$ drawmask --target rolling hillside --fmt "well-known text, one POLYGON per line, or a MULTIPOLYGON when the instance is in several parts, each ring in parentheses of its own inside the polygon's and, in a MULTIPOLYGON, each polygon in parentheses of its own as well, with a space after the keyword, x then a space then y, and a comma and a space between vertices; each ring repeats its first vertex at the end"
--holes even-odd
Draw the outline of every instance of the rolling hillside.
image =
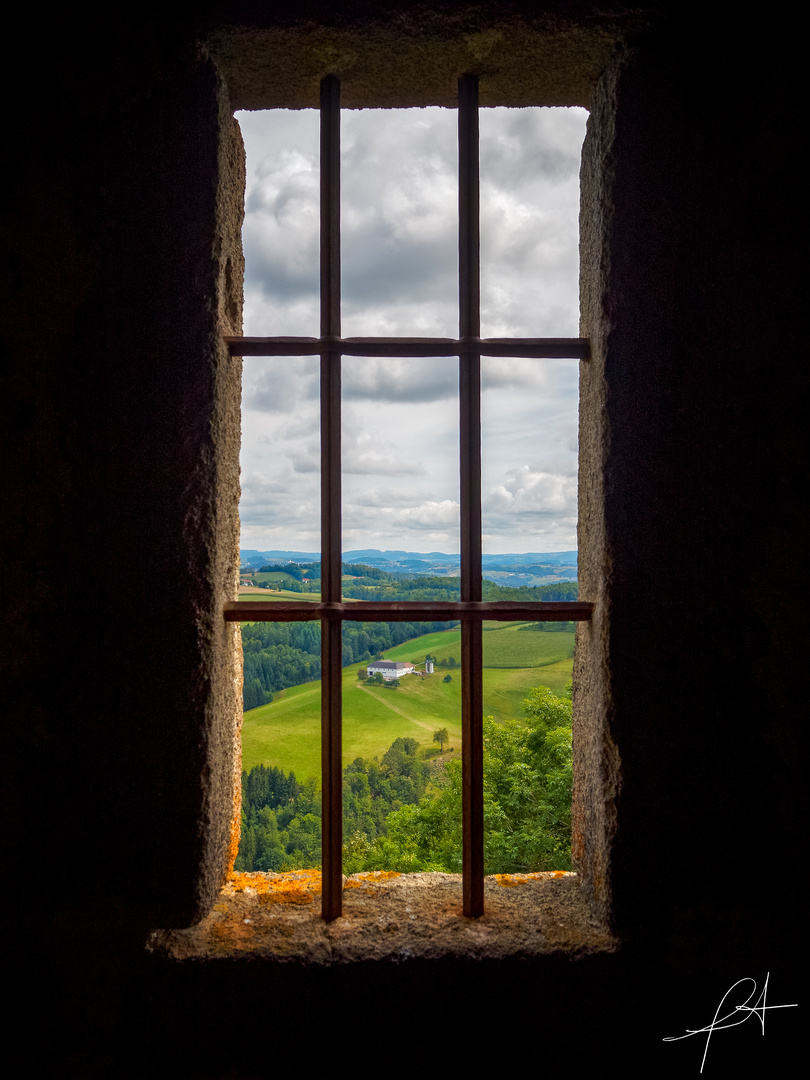
MULTIPOLYGON (((403 678, 399 688, 368 686, 358 681, 357 672, 362 663, 343 668, 343 766, 356 758, 382 755, 397 737, 415 737, 422 745, 431 745, 434 730, 447 726, 454 749, 461 747, 461 684, 458 669, 438 667, 442 660, 461 657, 459 628, 421 636, 386 651, 386 658, 414 661, 423 665, 427 652, 437 658, 435 673, 425 680, 414 675, 403 678), (443 682, 445 674, 451 674, 451 681, 443 682)), ((498 719, 521 718, 520 704, 533 686, 545 685, 562 697, 572 672, 574 633, 527 633, 518 631, 519 624, 485 623, 484 644, 484 713, 498 719)), ((278 692, 272 703, 245 712, 242 740, 244 769, 260 763, 294 771, 299 779, 320 774, 320 681, 315 681, 278 692)))

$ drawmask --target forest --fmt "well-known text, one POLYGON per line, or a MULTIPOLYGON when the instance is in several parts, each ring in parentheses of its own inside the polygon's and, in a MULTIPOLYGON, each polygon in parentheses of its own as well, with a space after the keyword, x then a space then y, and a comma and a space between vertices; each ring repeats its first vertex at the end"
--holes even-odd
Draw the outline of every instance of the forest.
MULTIPOLYGON (((394 573, 363 564, 343 563, 343 597, 349 599, 430 601, 459 599, 460 578, 441 575, 394 573)), ((240 572, 259 584, 267 585, 272 584, 289 592, 319 593, 321 585, 321 562, 305 563, 277 563, 262 565, 257 572, 245 566, 240 572), (261 575, 273 575, 275 581, 269 581, 261 575)), ((558 582, 546 585, 513 587, 499 584, 483 578, 483 600, 545 601, 576 600, 579 584, 575 581, 558 582)))

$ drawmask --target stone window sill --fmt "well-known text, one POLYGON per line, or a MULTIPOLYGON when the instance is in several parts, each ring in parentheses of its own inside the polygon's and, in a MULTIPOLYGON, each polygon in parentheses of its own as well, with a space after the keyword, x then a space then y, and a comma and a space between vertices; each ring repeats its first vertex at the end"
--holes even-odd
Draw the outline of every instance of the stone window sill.
POLYGON ((321 918, 320 871, 281 873, 231 874, 210 914, 198 925, 189 929, 154 931, 149 942, 149 949, 178 960, 232 958, 248 955, 273 961, 323 965, 372 960, 393 961, 447 957, 486 959, 566 953, 573 955, 615 951, 617 943, 591 913, 576 873, 550 872, 528 875, 496 875, 485 879, 485 915, 476 919, 463 917, 461 876, 439 873, 398 874, 385 872, 359 874, 345 880, 342 917, 326 924, 321 918))

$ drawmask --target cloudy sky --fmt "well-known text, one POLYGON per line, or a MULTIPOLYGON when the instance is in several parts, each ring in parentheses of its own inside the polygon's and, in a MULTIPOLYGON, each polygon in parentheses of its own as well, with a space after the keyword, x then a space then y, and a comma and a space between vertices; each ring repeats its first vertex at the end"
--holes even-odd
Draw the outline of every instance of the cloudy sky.
MULTIPOLYGON (((437 109, 344 111, 341 116, 343 336, 458 336, 456 111, 437 109)), ((578 178, 585 109, 480 110, 482 336, 578 336, 578 178)), ((458 552, 458 358, 376 359, 343 359, 343 547, 458 552)), ((576 548, 577 362, 482 358, 483 551, 492 553, 567 550, 576 548)), ((246 260, 245 334, 251 335, 315 335, 319 332, 318 235, 318 113, 306 110, 238 113, 247 152, 246 214, 243 235, 246 260)), ((246 358, 243 378, 241 544, 242 548, 319 550, 319 472, 318 358, 246 358)))

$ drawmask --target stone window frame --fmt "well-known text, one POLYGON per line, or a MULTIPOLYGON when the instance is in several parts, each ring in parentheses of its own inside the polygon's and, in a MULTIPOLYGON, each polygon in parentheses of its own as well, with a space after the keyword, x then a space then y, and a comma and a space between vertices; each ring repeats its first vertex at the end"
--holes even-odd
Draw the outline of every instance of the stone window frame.
MULTIPOLYGON (((243 204, 239 184, 245 180, 240 136, 233 113, 242 109, 313 106, 319 77, 332 71, 347 77, 347 107, 449 105, 447 88, 474 55, 482 73, 482 105, 583 105, 590 110, 589 132, 583 152, 581 195, 583 209, 580 233, 582 333, 592 340, 592 359, 581 374, 580 413, 585 419, 585 437, 580 444, 580 592, 595 604, 593 620, 579 627, 575 669, 574 787, 572 850, 582 894, 599 925, 609 926, 611 905, 610 850, 615 828, 615 799, 619 781, 619 758, 610 736, 611 701, 607 657, 607 614, 603 600, 607 563, 603 541, 603 357, 605 330, 601 307, 607 281, 606 236, 603 187, 610 177, 619 35, 615 27, 590 27, 588 32, 566 26, 558 33, 522 27, 427 43, 404 40, 400 29, 368 49, 371 37, 365 28, 355 34, 358 50, 326 56, 316 31, 222 29, 207 44, 218 71, 221 176, 217 199, 217 250, 230 271, 220 275, 219 330, 225 336, 241 329, 240 229, 243 204), (390 77, 392 67, 405 72, 400 83, 390 77)), ((232 742, 230 783, 221 762, 212 761, 212 782, 207 803, 209 826, 196 891, 200 917, 214 905, 226 869, 232 867, 238 841, 240 715, 231 729, 228 709, 211 743, 232 742)), ((226 629, 223 659, 238 658, 238 632, 231 623, 226 629)), ((220 347, 220 360, 232 385, 233 359, 220 347)), ((230 576, 223 575, 222 608, 230 599, 230 576)))

